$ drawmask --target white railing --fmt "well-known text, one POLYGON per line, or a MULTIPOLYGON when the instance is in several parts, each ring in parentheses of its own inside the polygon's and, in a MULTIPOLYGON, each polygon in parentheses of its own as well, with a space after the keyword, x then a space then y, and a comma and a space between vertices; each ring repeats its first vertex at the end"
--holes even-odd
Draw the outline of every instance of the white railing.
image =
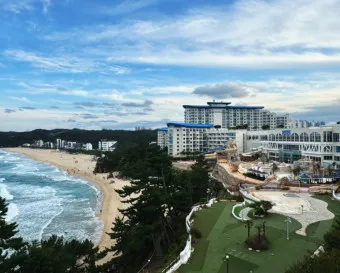
POLYGON ((232 213, 233 217, 240 221, 244 221, 244 219, 235 214, 235 209, 238 207, 243 207, 241 208, 245 207, 246 203, 245 205, 245 201, 242 203, 241 203, 234 205, 232 209, 232 213))
POLYGON ((176 271, 181 265, 186 264, 191 256, 192 251, 191 246, 191 240, 192 238, 190 233, 191 231, 191 226, 192 222, 190 220, 193 213, 197 211, 202 207, 204 206, 211 207, 213 203, 217 202, 216 201, 216 198, 209 200, 206 204, 202 204, 194 206, 193 206, 191 211, 186 218, 185 222, 186 226, 186 229, 189 236, 185 247, 178 257, 163 270, 162 273, 172 273, 176 271))
POLYGON ((259 202, 262 200, 260 200, 247 192, 247 191, 241 189, 239 190, 240 192, 243 196, 245 198, 255 202, 259 202))
POLYGON ((332 192, 333 198, 339 201, 340 201, 340 196, 338 196, 336 195, 334 189, 332 192))

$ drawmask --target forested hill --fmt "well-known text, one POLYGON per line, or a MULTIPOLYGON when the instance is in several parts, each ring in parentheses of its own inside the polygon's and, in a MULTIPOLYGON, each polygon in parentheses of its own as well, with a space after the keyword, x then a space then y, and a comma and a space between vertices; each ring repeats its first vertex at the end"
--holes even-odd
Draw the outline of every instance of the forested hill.
POLYGON ((118 141, 118 148, 126 148, 138 144, 143 144, 158 140, 157 139, 157 132, 154 130, 139 130, 135 131, 115 130, 98 130, 62 129, 46 130, 38 129, 27 132, 0 132, 0 147, 16 147, 26 143, 31 143, 35 140, 40 140, 54 142, 58 138, 69 141, 72 141, 84 143, 92 143, 96 149, 97 148, 99 139, 105 139, 118 141))

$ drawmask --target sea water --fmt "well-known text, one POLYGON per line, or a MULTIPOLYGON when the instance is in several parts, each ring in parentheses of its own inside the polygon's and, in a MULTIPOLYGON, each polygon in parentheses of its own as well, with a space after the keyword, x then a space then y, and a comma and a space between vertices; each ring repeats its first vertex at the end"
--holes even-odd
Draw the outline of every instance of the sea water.
POLYGON ((96 215, 100 202, 101 192, 95 186, 95 185, 81 179, 73 177, 51 165, 34 161, 23 155, 14 153, 10 153, 0 150, 0 196, 6 199, 8 205, 8 213, 6 217, 7 222, 17 222, 19 231, 18 235, 28 241, 46 239, 54 234, 69 239, 77 239, 79 240, 90 239, 95 243, 99 242, 102 230, 102 223, 96 215))

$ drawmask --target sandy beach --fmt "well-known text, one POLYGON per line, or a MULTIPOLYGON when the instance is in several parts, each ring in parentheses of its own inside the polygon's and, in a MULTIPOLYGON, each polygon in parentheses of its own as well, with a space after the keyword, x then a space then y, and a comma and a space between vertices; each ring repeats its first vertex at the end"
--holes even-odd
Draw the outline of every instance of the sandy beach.
MULTIPOLYGON (((49 163, 60 169, 67 171, 71 175, 83 178, 88 181, 93 182, 99 186, 103 195, 103 200, 101 209, 98 215, 104 226, 102 235, 99 244, 100 250, 104 250, 113 246, 115 242, 106 234, 112 231, 111 230, 115 218, 120 215, 118 208, 119 209, 126 207, 126 204, 122 204, 120 196, 115 192, 115 189, 120 189, 129 184, 129 182, 117 178, 107 179, 107 174, 93 174, 96 163, 90 155, 79 154, 75 155, 53 150, 35 149, 23 148, 8 148, 4 151, 23 154, 34 160, 49 163)), ((107 256, 102 262, 108 261, 111 257, 107 256)))

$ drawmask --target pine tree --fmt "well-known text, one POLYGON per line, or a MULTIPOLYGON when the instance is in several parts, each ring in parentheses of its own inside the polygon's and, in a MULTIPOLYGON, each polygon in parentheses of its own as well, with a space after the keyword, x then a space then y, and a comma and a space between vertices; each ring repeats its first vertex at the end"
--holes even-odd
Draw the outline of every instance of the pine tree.
POLYGON ((19 261, 20 251, 24 246, 23 239, 20 237, 15 237, 18 232, 17 227, 18 227, 16 223, 6 223, 5 217, 6 217, 8 210, 8 206, 6 203, 5 199, 0 197, 0 272, 12 272, 17 265, 18 259, 19 261), (16 254, 10 255, 14 252, 19 252, 16 254))

